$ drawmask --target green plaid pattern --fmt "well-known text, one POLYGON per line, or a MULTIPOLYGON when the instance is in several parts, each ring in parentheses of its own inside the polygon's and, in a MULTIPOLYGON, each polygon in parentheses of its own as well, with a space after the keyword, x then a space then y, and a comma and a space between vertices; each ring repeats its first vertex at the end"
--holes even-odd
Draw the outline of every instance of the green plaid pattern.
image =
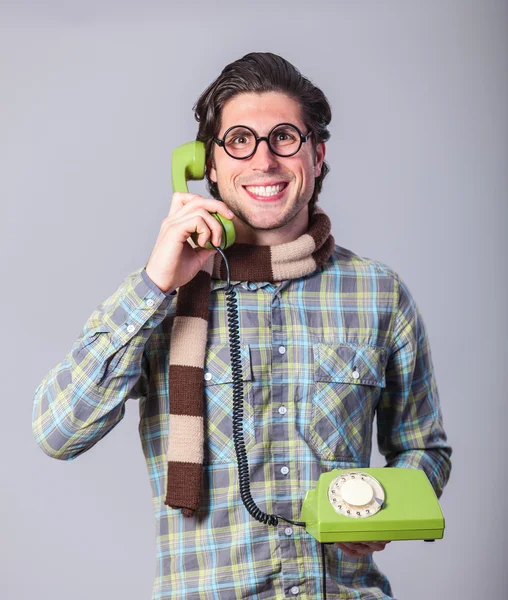
MULTIPOLYGON (((252 496, 261 510, 298 520, 306 491, 314 487, 321 473, 336 468, 366 468, 370 463, 373 417, 377 414, 377 443, 389 466, 424 469, 439 498, 450 475, 452 449, 447 445, 427 334, 422 317, 406 285, 390 267, 336 245, 330 259, 319 269, 305 277, 276 284, 264 282, 233 282, 238 294, 244 386, 244 430, 249 463, 252 496)), ((96 308, 66 358, 48 373, 35 392, 33 411, 33 435, 43 451, 54 458, 69 460, 88 450, 123 419, 126 399, 139 398, 139 432, 153 495, 157 532, 156 576, 151 600, 174 599, 216 600, 301 598, 314 599, 322 596, 320 545, 302 529, 282 522, 276 527, 264 525, 251 518, 240 499, 232 427, 232 376, 228 341, 224 281, 212 280, 209 329, 204 372, 205 452, 201 507, 191 519, 165 505, 170 390, 168 386, 169 342, 177 296, 165 294, 149 279, 144 268, 129 274, 115 293, 96 308)), ((333 545, 326 547, 327 595, 330 600, 386 599, 393 597, 389 581, 369 555, 350 559, 333 545)))

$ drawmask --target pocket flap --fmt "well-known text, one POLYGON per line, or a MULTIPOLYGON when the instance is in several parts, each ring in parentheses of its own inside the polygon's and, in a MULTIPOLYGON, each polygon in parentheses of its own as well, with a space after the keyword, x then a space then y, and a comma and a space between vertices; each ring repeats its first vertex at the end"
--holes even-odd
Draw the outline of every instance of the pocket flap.
MULTIPOLYGON (((204 385, 209 386, 218 384, 229 383, 233 382, 233 372, 230 355, 230 344, 212 344, 207 346, 205 355, 204 374, 204 385)), ((242 372, 242 377, 244 381, 248 381, 252 380, 252 373, 250 355, 250 348, 248 344, 241 344, 240 348, 242 372)))
POLYGON ((313 345, 315 366, 314 375, 314 381, 339 382, 386 387, 385 373, 386 353, 384 349, 368 345, 358 345, 342 343, 336 344, 319 343, 313 345))

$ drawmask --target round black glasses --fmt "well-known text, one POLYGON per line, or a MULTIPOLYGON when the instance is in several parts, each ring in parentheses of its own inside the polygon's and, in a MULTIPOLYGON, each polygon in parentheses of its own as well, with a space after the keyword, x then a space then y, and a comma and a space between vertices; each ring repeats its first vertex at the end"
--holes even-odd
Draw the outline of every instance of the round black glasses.
POLYGON ((306 142, 312 133, 310 131, 305 137, 295 125, 288 123, 281 123, 273 127, 267 136, 257 137, 256 133, 247 126, 239 125, 229 128, 225 133, 222 139, 214 137, 213 140, 218 146, 223 147, 226 153, 233 158, 238 159, 245 159, 251 157, 256 151, 260 141, 265 140, 271 152, 276 155, 282 157, 288 157, 294 155, 300 150, 302 143, 306 142))

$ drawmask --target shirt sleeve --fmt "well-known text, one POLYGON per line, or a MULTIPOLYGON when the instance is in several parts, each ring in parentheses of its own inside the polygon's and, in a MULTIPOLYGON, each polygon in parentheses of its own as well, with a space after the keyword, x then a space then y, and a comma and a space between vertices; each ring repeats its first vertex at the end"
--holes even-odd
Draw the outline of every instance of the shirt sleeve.
POLYGON ((46 375, 34 393, 32 419, 32 431, 37 444, 50 457, 69 461, 89 449, 110 431, 124 417, 126 400, 146 396, 147 380, 145 346, 153 331, 176 305, 176 290, 165 294, 150 278, 143 267, 128 275, 117 290, 94 310, 67 356, 46 375))
POLYGON ((452 449, 447 443, 427 332, 419 310, 406 285, 397 277, 397 282, 399 290, 397 311, 394 319, 392 345, 386 368, 386 386, 383 390, 377 410, 378 444, 380 453, 387 459, 387 467, 419 468, 424 470, 438 498, 442 495, 443 489, 450 477, 452 449))

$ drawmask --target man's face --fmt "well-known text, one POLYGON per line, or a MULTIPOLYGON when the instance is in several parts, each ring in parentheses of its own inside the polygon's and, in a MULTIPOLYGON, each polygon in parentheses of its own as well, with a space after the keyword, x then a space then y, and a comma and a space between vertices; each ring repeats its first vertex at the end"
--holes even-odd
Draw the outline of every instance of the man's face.
MULTIPOLYGON (((270 230, 290 226, 295 232, 299 225, 301 230, 306 231, 308 216, 307 205, 314 191, 315 179, 320 175, 325 153, 325 143, 318 144, 315 153, 310 138, 295 155, 281 158, 270 151, 265 140, 260 142, 254 155, 241 161, 230 157, 220 146, 213 145, 213 162, 207 163, 211 180, 217 183, 221 198, 248 227, 258 230, 270 230), (281 184, 285 188, 273 197, 260 196, 255 187, 275 186, 281 184)), ((262 94, 244 93, 231 98, 223 107, 221 128, 216 138, 222 139, 226 130, 235 125, 249 126, 258 136, 266 136, 273 127, 281 122, 295 124, 305 136, 308 131, 302 120, 300 107, 296 101, 282 93, 267 92, 262 94)))

